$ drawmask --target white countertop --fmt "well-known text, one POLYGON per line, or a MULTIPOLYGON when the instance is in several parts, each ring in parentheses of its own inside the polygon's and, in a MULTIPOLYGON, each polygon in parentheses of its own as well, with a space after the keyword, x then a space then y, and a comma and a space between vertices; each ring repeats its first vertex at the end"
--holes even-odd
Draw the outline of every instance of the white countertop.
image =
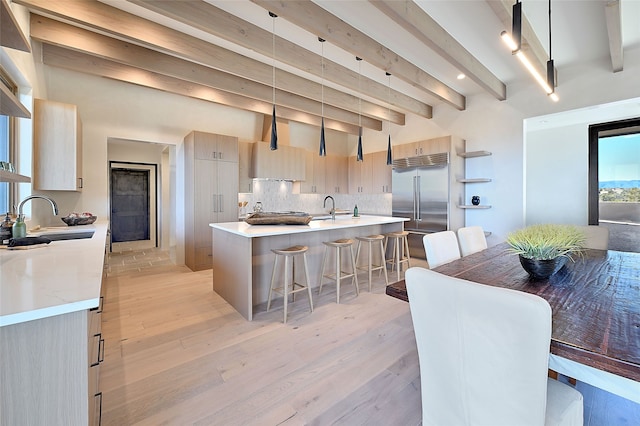
MULTIPOLYGON (((11 250, 4 248, 0 249, 0 326, 4 326, 97 307, 99 303, 108 220, 100 220, 92 225, 56 228, 62 231, 82 231, 95 230, 94 235, 89 239, 54 241, 46 246, 27 250, 11 250)), ((55 232, 49 228, 39 235, 46 236, 46 231, 55 232)))
POLYGON ((335 221, 330 219, 324 220, 313 220, 307 225, 250 225, 245 222, 210 223, 210 227, 249 238, 283 235, 298 233, 322 231, 333 230, 343 228, 349 228, 403 222, 409 219, 395 217, 362 215, 357 218, 345 215, 337 215, 335 221))

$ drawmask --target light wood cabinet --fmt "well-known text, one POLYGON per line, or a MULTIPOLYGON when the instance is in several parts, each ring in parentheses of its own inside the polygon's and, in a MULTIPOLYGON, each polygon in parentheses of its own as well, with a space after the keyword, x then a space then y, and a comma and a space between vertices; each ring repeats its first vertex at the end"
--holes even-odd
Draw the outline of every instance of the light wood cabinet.
POLYGON ((238 209, 237 205, 239 182, 238 147, 237 137, 218 135, 193 131, 186 136, 184 142, 185 164, 185 264, 194 271, 212 268, 212 231, 208 224, 218 222, 230 222, 238 220, 238 209))
POLYGON ((443 136, 445 137, 440 137, 416 142, 398 145, 393 148, 393 155, 394 159, 406 158, 424 155, 434 154, 446 152, 449 152, 451 136, 443 136))
POLYGON ((266 142, 255 142, 253 149, 251 178, 284 179, 301 181, 305 179, 306 167, 305 150, 301 148, 285 145, 280 145, 277 150, 270 150, 270 145, 266 142))
POLYGON ((82 125, 76 106, 62 103, 39 99, 34 99, 33 128, 33 189, 40 190, 81 191, 83 186, 82 169, 82 125))
POLYGON ((371 159, 373 172, 372 177, 372 193, 391 193, 392 189, 392 166, 386 164, 387 155, 387 151, 378 151, 371 154, 371 159))
POLYGON ((239 187, 238 191, 241 193, 251 193, 253 190, 252 186, 253 184, 253 180, 251 176, 251 160, 254 143, 242 142, 238 142, 238 154, 239 176, 239 187))
POLYGON ((2 379, 0 383, 0 425, 50 424, 79 425, 99 425, 102 400, 99 382, 100 366, 104 359, 104 341, 101 334, 101 318, 105 288, 105 283, 103 278, 99 307, 0 327, 0 366, 2 379))
POLYGON ((326 173, 327 157, 322 157, 310 151, 305 151, 305 179, 300 182, 300 193, 324 193, 326 187, 325 183, 326 177, 326 173))
POLYGON ((325 192, 337 194, 343 193, 345 194, 349 192, 349 161, 348 157, 342 156, 326 156, 326 165, 325 188, 325 192))
POLYGON ((349 193, 353 194, 372 193, 372 183, 373 165, 371 161, 371 154, 365 154, 363 157, 363 161, 357 161, 356 156, 349 157, 348 169, 349 193))

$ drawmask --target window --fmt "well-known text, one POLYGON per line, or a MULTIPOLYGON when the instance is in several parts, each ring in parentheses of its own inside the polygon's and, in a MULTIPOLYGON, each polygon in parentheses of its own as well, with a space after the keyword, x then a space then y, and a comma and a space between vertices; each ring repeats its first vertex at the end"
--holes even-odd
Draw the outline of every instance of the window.
MULTIPOLYGON (((15 163, 14 152, 14 134, 13 129, 15 118, 4 115, 0 115, 0 161, 10 162, 15 163)), ((15 203, 13 199, 13 187, 16 185, 6 182, 0 182, 0 215, 12 210, 11 206, 15 203)), ((5 85, 13 94, 17 93, 17 86, 11 80, 1 67, 0 69, 0 84, 5 85)))
POLYGON ((589 224, 596 225, 603 220, 613 220, 618 216, 626 218, 613 221, 640 223, 640 218, 637 217, 637 206, 640 201, 640 118, 589 126, 589 224), (606 213, 600 211, 609 202, 613 206, 607 206, 606 213), (619 203, 630 203, 625 206, 619 203))

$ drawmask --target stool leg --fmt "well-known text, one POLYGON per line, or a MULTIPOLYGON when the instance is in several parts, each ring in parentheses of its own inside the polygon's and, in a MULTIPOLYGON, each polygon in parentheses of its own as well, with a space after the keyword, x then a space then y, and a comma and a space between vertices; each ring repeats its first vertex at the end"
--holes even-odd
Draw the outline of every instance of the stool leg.
POLYGON ((340 258, 341 248, 337 246, 336 255, 336 280, 337 304, 339 304, 340 296, 340 290, 341 268, 341 263, 340 258))
POLYGON ((368 241, 368 270, 369 288, 369 292, 373 291, 372 290, 372 241, 368 241))
POLYGON ((384 273, 385 281, 385 282, 387 286, 389 285, 387 272, 386 268, 385 257, 385 252, 383 248, 382 241, 380 241, 381 257, 381 264, 383 267, 382 269, 384 273))
POLYGON ((308 291, 309 303, 311 312, 313 312, 313 306, 311 289, 311 285, 308 271, 308 267, 306 253, 302 253, 303 259, 303 264, 306 282, 307 290, 308 291))
POLYGON ((318 294, 320 295, 322 289, 322 285, 324 276, 325 266, 327 258, 328 252, 328 246, 325 246, 325 249, 321 268, 319 286, 318 294))
POLYGON ((274 288, 275 277, 276 275, 276 270, 279 256, 276 254, 274 259, 274 263, 273 268, 271 280, 267 307, 267 313, 270 309, 272 293, 274 288))
POLYGON ((352 272, 353 272, 352 282, 354 283, 357 297, 359 294, 359 289, 357 276, 357 272, 354 254, 352 246, 349 246, 349 249, 351 257, 352 272))
POLYGON ((405 250, 407 261, 407 268, 410 268, 410 260, 411 260, 409 251, 408 238, 409 237, 405 236, 403 238, 405 248, 406 252, 405 250))
POLYGON ((396 250, 395 258, 396 262, 397 272, 397 280, 400 281, 401 265, 400 260, 401 262, 400 253, 400 244, 399 238, 395 238, 394 241, 394 246, 396 250))
POLYGON ((285 256, 284 273, 284 288, 283 292, 284 298, 284 321, 283 321, 286 325, 287 318, 288 302, 289 288, 289 284, 288 280, 289 274, 288 275, 289 269, 289 262, 290 264, 289 257, 291 256, 285 256))

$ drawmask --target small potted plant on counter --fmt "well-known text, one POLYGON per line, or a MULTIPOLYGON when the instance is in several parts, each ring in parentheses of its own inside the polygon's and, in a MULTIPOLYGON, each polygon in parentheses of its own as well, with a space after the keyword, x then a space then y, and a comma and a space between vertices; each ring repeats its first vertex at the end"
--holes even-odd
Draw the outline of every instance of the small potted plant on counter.
POLYGON ((519 255, 520 261, 524 269, 535 279, 546 279, 561 269, 568 260, 574 261, 574 255, 581 255, 584 247, 585 235, 579 228, 571 225, 549 224, 537 224, 515 231, 508 235, 507 242, 510 246, 510 252, 519 255))

